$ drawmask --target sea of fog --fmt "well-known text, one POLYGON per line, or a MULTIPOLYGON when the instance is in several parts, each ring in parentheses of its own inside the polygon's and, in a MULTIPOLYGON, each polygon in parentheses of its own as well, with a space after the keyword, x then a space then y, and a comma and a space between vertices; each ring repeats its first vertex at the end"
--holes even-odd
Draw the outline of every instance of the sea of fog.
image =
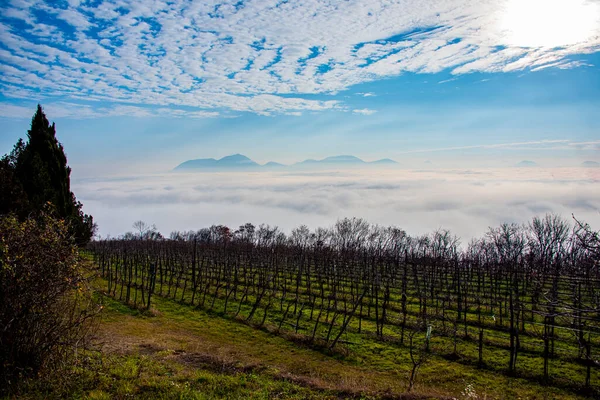
POLYGON ((374 224, 400 227, 412 235, 424 234, 440 228, 449 229, 466 243, 472 238, 483 235, 489 227, 505 222, 527 223, 533 216, 556 212, 570 220, 572 215, 591 224, 593 229, 600 229, 600 168, 505 168, 500 169, 413 170, 385 169, 321 171, 282 170, 277 172, 221 172, 169 173, 158 175, 111 176, 73 180, 72 189, 84 206, 84 210, 94 216, 101 236, 116 236, 130 230, 133 222, 139 219, 154 225, 166 236, 173 230, 195 230, 215 224, 223 224, 233 228, 245 223, 276 225, 286 232, 304 223, 311 228, 329 226, 342 217, 362 217, 374 224))

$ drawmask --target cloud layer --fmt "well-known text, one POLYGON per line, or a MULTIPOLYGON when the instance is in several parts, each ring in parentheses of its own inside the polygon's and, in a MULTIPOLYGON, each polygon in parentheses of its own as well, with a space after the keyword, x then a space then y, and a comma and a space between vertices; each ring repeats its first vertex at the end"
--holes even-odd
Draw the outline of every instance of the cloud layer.
MULTIPOLYGON (((324 100, 304 95, 333 94, 358 84, 393 76, 406 72, 433 73, 449 69, 455 74, 475 72, 503 72, 551 67, 568 68, 582 64, 568 59, 569 55, 594 52, 600 50, 600 8, 597 3, 574 0, 593 28, 585 36, 552 46, 528 46, 515 39, 515 32, 524 37, 510 22, 510 1, 486 0, 476 1, 440 0, 424 2, 420 0, 380 1, 369 0, 331 1, 308 0, 299 2, 278 0, 201 2, 144 0, 137 1, 111 0, 88 2, 73 0, 65 1, 13 0, 0 7, 0 93, 9 98, 53 98, 75 102, 106 101, 118 103, 120 108, 101 110, 91 106, 90 113, 100 115, 117 115, 131 111, 122 105, 149 105, 160 108, 175 108, 175 114, 206 112, 195 116, 212 116, 212 112, 246 111, 262 114, 303 112, 347 108, 338 100, 324 100)), ((553 28, 568 32, 568 22, 557 13, 553 28)), ((533 26, 538 14, 544 17, 544 8, 531 9, 533 26)), ((353 111, 368 115, 371 109, 353 111)))
POLYGON ((576 168, 497 169, 434 171, 380 170, 376 171, 345 171, 286 173, 223 173, 171 174, 142 177, 97 179, 72 182, 74 191, 99 224, 101 234, 117 235, 129 230, 132 222, 139 219, 155 224, 164 234, 174 230, 196 229, 214 224, 224 224, 234 227, 247 222, 277 225, 288 231, 302 223, 313 227, 330 225, 341 217, 363 217, 373 223, 400 226, 412 234, 426 233, 441 227, 450 229, 466 241, 503 222, 526 222, 533 216, 553 212, 569 217, 572 213, 596 227, 600 226, 600 170, 576 168))

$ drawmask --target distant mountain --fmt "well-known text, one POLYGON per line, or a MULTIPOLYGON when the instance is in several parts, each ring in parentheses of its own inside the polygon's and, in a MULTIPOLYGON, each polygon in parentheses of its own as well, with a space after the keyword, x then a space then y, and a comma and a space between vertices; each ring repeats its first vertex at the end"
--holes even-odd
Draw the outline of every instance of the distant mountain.
POLYGON ((538 166, 538 164, 532 161, 527 160, 523 160, 515 165, 515 167, 534 167, 538 166))
POLYGON ((175 168, 175 170, 186 170, 209 169, 215 169, 248 168, 258 167, 260 165, 243 155, 239 154, 227 156, 217 160, 213 158, 188 160, 182 163, 175 168))
POLYGON ((339 156, 333 156, 327 157, 321 160, 309 159, 299 162, 293 165, 303 165, 326 164, 363 164, 364 161, 354 156, 348 155, 341 155, 339 156))
POLYGON ((387 158, 383 159, 377 160, 369 163, 373 164, 397 164, 399 163, 391 159, 387 158))
POLYGON ((582 167, 591 168, 596 168, 600 167, 600 163, 593 161, 584 161, 581 165, 582 167))
POLYGON ((260 165, 249 158, 243 155, 239 154, 235 154, 221 158, 221 159, 217 160, 217 166, 226 166, 237 167, 241 166, 245 167, 252 166, 258 166, 260 165))
POLYGON ((278 168, 285 167, 286 165, 279 163, 271 161, 263 165, 263 167, 272 168, 278 168))
POLYGON ((175 168, 175 170, 197 169, 202 168, 211 168, 215 167, 217 161, 213 158, 206 159, 199 159, 189 160, 182 163, 175 168))
POLYGON ((321 162, 328 163, 353 163, 360 164, 365 163, 364 161, 357 157, 349 155, 341 155, 339 156, 331 156, 321 160, 321 162))
MULTIPOLYGON (((210 158, 189 160, 184 162, 177 166, 174 170, 182 171, 205 170, 253 169, 277 169, 289 166, 272 161, 262 165, 241 154, 235 154, 218 159, 210 158)), ((366 162, 359 158, 351 155, 338 155, 324 158, 320 160, 308 159, 295 164, 289 167, 350 167, 357 166, 388 165, 397 164, 397 162, 388 158, 370 162, 366 162)))
POLYGON ((312 159, 308 159, 293 165, 298 166, 318 166, 322 165, 327 166, 338 165, 351 166, 381 164, 398 164, 394 160, 388 159, 383 159, 371 162, 367 162, 357 157, 350 155, 341 155, 337 156, 332 156, 319 160, 312 159))

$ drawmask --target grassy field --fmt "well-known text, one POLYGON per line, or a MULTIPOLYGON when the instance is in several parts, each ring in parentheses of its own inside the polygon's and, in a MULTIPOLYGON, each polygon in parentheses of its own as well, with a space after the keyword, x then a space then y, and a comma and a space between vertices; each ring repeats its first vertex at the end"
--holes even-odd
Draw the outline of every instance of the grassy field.
POLYGON ((344 337, 344 345, 332 352, 307 345, 298 334, 276 332, 276 327, 267 323, 261 328, 221 313, 194 307, 160 296, 154 297, 151 311, 141 312, 103 294, 106 282, 99 278, 94 283, 98 298, 104 305, 97 332, 93 339, 93 349, 79 355, 77 364, 61 379, 50 382, 37 381, 22 389, 19 398, 91 398, 95 399, 130 398, 226 399, 263 398, 331 399, 338 398, 373 398, 542 399, 569 399, 586 398, 585 394, 567 387, 547 386, 530 379, 512 378, 500 373, 463 364, 434 355, 420 367, 413 393, 407 393, 408 379, 411 366, 408 349, 403 346, 350 333, 344 337))

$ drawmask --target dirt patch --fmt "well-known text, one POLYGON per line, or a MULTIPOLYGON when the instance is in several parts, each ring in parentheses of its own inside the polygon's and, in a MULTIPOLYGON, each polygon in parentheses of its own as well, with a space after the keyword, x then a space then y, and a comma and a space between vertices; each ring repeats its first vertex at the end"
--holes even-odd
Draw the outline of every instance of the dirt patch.
POLYGON ((166 349, 151 343, 143 343, 138 345, 138 353, 142 355, 150 356, 162 351, 166 350, 166 349))
POLYGON ((245 365, 240 362, 235 362, 224 360, 212 354, 190 353, 183 352, 179 354, 174 354, 172 358, 178 362, 194 368, 209 369, 213 370, 217 372, 233 374, 238 373, 263 373, 267 368, 263 366, 256 364, 245 365))
MULTIPOLYGON (((210 369, 217 372, 232 374, 241 373, 254 373, 265 374, 275 379, 289 382, 318 391, 327 391, 340 398, 364 398, 365 395, 389 400, 396 399, 410 400, 425 399, 432 399, 432 396, 427 396, 415 394, 400 394, 373 392, 362 390, 355 390, 347 388, 341 388, 323 381, 317 378, 307 376, 297 375, 287 372, 279 372, 268 367, 258 364, 244 365, 238 362, 230 362, 210 354, 191 353, 181 352, 178 354, 174 354, 171 358, 180 363, 193 368, 210 369)), ((435 397, 438 399, 452 399, 444 397, 435 397)))

